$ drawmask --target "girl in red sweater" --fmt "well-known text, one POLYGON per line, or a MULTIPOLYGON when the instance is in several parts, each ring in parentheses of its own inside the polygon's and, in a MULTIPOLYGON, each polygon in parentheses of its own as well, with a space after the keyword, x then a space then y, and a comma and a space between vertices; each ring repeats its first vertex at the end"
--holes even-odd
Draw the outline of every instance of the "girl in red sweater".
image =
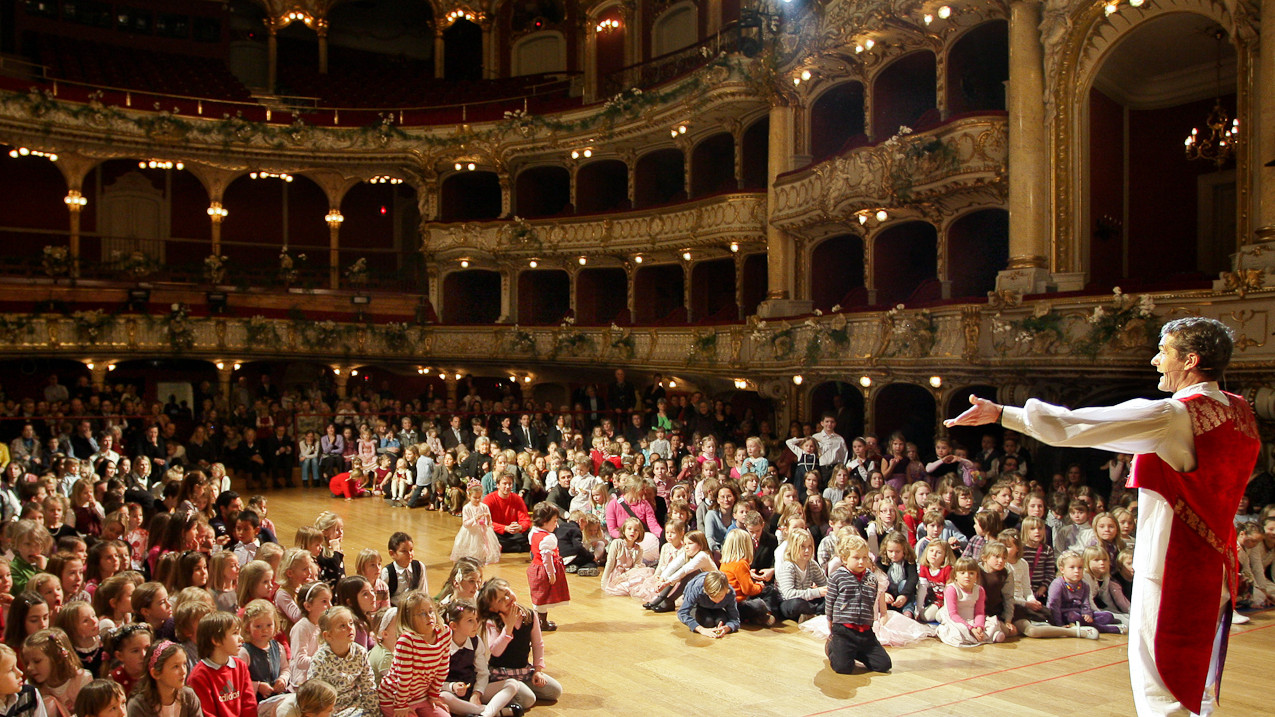
POLYGON ((427 594, 421 591, 411 591, 400 601, 398 614, 400 634, 396 643, 391 667, 382 680, 380 688, 380 706, 385 717, 448 717, 450 713, 440 693, 442 685, 446 679, 450 663, 451 629, 439 619, 433 602, 427 594))

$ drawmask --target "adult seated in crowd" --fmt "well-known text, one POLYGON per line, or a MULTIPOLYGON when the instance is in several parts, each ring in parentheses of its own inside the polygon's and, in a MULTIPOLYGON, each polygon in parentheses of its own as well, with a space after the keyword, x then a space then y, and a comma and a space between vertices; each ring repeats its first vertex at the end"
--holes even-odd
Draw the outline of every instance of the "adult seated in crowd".
POLYGON ((483 498, 483 503, 487 505, 491 514, 493 526, 504 553, 529 552, 530 548, 527 535, 531 528, 531 520, 525 503, 513 490, 514 478, 508 474, 500 476, 497 482, 497 490, 483 498))

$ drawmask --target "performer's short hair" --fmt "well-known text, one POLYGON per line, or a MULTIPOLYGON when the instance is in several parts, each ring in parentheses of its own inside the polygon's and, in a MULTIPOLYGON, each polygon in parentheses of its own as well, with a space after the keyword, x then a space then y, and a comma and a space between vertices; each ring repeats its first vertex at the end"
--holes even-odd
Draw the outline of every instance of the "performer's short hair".
POLYGON ((1182 355, 1195 353, 1199 358, 1198 371, 1209 379, 1217 380, 1221 378, 1231 359, 1234 343, 1234 331, 1219 320, 1203 317, 1186 317, 1167 322, 1161 329, 1161 339, 1169 339, 1172 346, 1182 355))

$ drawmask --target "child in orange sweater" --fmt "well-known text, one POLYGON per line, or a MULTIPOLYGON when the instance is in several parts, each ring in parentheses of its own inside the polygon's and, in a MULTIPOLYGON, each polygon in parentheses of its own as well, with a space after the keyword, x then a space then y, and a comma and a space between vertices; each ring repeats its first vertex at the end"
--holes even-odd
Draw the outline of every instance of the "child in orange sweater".
POLYGON ((753 547, 751 535, 745 530, 732 530, 727 535, 721 551, 721 570, 727 577, 736 596, 738 609, 741 621, 746 621, 766 627, 774 626, 775 619, 760 596, 765 586, 753 578, 750 566, 753 558, 753 547))

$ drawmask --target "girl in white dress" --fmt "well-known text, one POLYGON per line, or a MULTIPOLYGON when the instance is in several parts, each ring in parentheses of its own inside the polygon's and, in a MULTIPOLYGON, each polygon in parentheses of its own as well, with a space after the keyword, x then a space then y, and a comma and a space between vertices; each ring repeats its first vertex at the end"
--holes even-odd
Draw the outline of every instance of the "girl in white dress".
POLYGON ((454 541, 451 557, 453 562, 463 557, 470 557, 482 564, 489 564, 499 562, 501 550, 498 538, 492 526, 492 519, 489 507, 482 502, 482 487, 478 484, 471 484, 467 490, 468 500, 462 511, 462 525, 454 541))

